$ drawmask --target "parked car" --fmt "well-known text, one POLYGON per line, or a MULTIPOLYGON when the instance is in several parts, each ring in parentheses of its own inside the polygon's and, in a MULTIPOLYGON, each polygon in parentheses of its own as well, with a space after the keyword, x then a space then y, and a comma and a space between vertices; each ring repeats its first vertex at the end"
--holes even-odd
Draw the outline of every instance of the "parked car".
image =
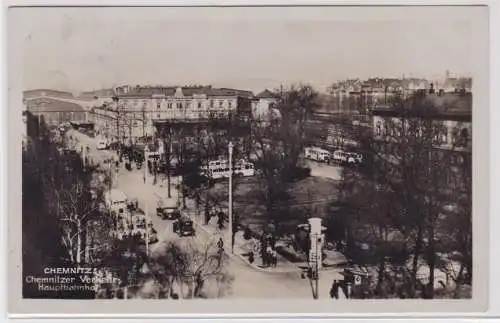
POLYGON ((334 162, 340 164, 346 163, 347 161, 347 153, 342 150, 335 150, 332 157, 334 162))
POLYGON ((163 206, 161 207, 157 207, 157 215, 163 220, 167 219, 170 220, 176 220, 180 218, 181 214, 177 206, 173 207, 163 206))
POLYGON ((133 232, 133 235, 135 235, 139 237, 142 243, 146 243, 146 238, 149 244, 153 243, 158 242, 158 234, 156 230, 152 227, 151 226, 148 228, 142 228, 136 227, 133 232))
POLYGON ((346 162, 348 165, 357 165, 362 164, 363 160, 363 158, 361 154, 357 153, 349 152, 351 153, 347 153, 347 157, 346 162))
POLYGON ((108 145, 107 141, 103 140, 99 140, 101 141, 98 141, 97 145, 97 149, 100 150, 104 150, 108 149, 108 145))
POLYGON ((363 162, 363 158, 361 154, 353 152, 346 152, 342 150, 336 150, 333 154, 333 161, 339 164, 353 166, 361 164, 363 162))
POLYGON ((183 216, 173 223, 173 231, 179 235, 180 236, 194 236, 195 234, 194 226, 193 225, 193 221, 187 217, 183 216))

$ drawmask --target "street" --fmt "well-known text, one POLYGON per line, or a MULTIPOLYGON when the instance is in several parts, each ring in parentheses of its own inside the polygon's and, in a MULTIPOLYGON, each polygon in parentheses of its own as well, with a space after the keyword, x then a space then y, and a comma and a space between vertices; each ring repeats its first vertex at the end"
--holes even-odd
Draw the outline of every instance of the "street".
POLYGON ((329 178, 335 180, 341 180, 342 178, 342 167, 337 165, 330 165, 323 163, 316 162, 308 160, 307 159, 306 164, 311 170, 311 176, 329 178))
MULTIPOLYGON (((231 289, 225 297, 230 298, 312 298, 312 292, 310 280, 301 278, 299 269, 295 272, 271 272, 261 271, 251 266, 238 257, 233 255, 229 258, 228 269, 235 276, 231 289)), ((202 228, 197 228, 196 237, 180 237, 172 231, 172 221, 160 219, 156 214, 156 207, 160 201, 167 198, 167 189, 164 184, 159 182, 154 186, 152 176, 148 176, 144 184, 144 167, 140 170, 134 168, 130 172, 121 165, 118 173, 114 175, 115 180, 113 187, 120 189, 131 199, 136 198, 141 208, 152 218, 153 224, 158 233, 158 242, 149 246, 151 254, 157 251, 162 244, 168 241, 175 241, 183 243, 192 243, 200 246, 217 237, 210 237, 202 228)), ((101 162, 112 157, 115 153, 105 150, 97 150, 95 140, 81 133, 72 130, 69 134, 84 145, 89 147, 88 157, 96 161, 101 162)), ((329 298, 329 290, 333 279, 342 279, 336 270, 321 271, 319 298, 329 298)), ((172 178, 171 194, 173 198, 177 198, 178 193, 175 187, 176 179, 172 178)))

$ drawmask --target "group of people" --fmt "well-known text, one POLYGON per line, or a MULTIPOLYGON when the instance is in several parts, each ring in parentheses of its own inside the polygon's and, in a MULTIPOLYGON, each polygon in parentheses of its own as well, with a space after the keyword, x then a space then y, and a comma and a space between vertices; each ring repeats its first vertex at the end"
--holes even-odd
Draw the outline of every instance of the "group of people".
POLYGON ((263 267, 276 267, 277 265, 277 253, 275 249, 270 246, 266 246, 268 247, 262 252, 262 257, 263 267))
POLYGON ((276 242, 276 240, 273 234, 271 233, 266 233, 262 236, 261 243, 261 255, 262 259, 263 267, 267 268, 268 267, 276 267, 277 265, 277 254, 275 246, 276 242))

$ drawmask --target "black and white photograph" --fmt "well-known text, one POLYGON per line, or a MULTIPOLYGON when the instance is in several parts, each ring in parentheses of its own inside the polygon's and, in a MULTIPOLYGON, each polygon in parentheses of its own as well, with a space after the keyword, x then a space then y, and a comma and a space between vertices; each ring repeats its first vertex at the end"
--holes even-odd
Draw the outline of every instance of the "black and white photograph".
POLYGON ((280 299, 339 301, 402 299, 466 300, 474 297, 477 266, 473 209, 473 156, 473 114, 487 106, 476 106, 478 89, 476 81, 478 60, 487 48, 477 37, 488 32, 476 21, 489 18, 485 7, 398 8, 406 15, 363 16, 377 7, 337 7, 297 8, 165 7, 42 7, 9 8, 8 20, 14 27, 18 78, 22 79, 15 106, 8 107, 22 120, 22 140, 12 142, 22 154, 22 176, 11 179, 22 188, 20 214, 8 214, 22 222, 22 235, 16 237, 23 299, 161 300, 280 299))

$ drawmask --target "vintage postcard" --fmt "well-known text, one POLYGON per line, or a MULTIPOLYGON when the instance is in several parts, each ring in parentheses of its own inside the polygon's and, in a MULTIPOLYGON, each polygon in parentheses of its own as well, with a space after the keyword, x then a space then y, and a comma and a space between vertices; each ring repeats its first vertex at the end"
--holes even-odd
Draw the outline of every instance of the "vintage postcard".
POLYGON ((9 292, 11 313, 79 314, 94 313, 243 313, 416 312, 485 311, 488 303, 488 8, 484 6, 437 7, 320 7, 13 7, 9 9, 9 257, 9 292))

